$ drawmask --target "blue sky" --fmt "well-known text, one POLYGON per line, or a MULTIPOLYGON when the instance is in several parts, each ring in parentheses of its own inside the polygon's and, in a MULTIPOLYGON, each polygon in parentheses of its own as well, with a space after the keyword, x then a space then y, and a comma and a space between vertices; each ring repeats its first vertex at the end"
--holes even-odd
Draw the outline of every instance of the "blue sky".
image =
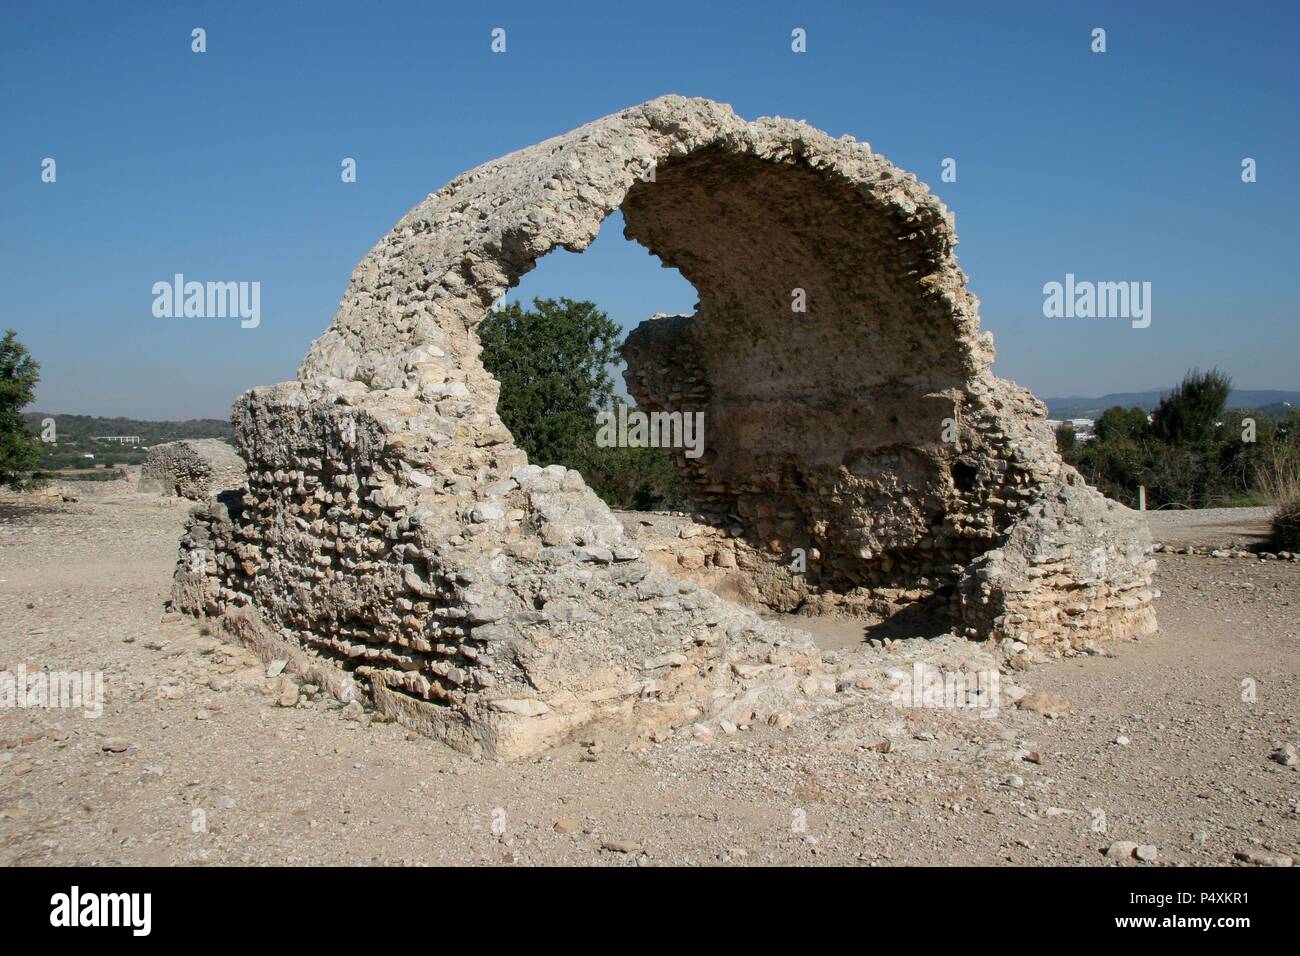
MULTIPOLYGON (((153 418, 222 417, 245 388, 292 378, 308 345, 330 322, 354 264, 407 210, 461 171, 622 108, 669 92, 727 101, 742 115, 802 118, 836 136, 849 132, 926 182, 956 212, 961 260, 997 345, 996 371, 1045 397, 1165 387, 1191 366, 1224 368, 1240 387, 1300 389, 1300 302, 1292 282, 1300 259, 1299 4, 1261 2, 1234 9, 1203 3, 450 3, 54 2, 0 7, 0 277, 4 291, 0 328, 13 327, 42 364, 39 410, 153 418), (1082 279, 1152 282, 1152 326, 1134 330, 1125 320, 1044 318, 1042 286, 1070 272, 1082 279), (179 272, 192 279, 260 281, 262 320, 255 330, 229 320, 155 318, 151 286, 179 272), (1107 53, 1090 52, 1092 28, 1107 29, 1107 53), (357 159, 357 183, 340 182, 342 158, 357 159), (807 53, 790 52, 791 29, 807 30, 807 53), (489 51, 492 28, 506 29, 507 53, 489 51), (208 52, 191 53, 191 29, 206 29, 208 52), (957 182, 939 181, 943 158, 957 159, 957 182), (1258 182, 1241 182, 1242 158, 1257 160, 1258 182), (43 158, 57 160, 57 183, 41 182, 43 158)), ((623 237, 613 218, 588 253, 549 255, 512 295, 590 297, 628 328, 657 311, 689 310, 696 297, 687 283, 623 237)))

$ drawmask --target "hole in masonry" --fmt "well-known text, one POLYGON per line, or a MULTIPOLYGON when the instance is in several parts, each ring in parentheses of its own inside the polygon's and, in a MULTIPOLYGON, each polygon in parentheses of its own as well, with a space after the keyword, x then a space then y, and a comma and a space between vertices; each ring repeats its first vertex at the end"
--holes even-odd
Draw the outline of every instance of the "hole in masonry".
POLYGON ((938 423, 956 416, 968 368, 948 311, 914 279, 935 267, 920 245, 898 245, 899 221, 849 184, 795 160, 776 162, 709 149, 661 163, 654 182, 636 182, 584 252, 551 252, 526 273, 478 329, 485 367, 500 383, 499 415, 533 463, 574 467, 621 517, 629 533, 675 573, 739 603, 780 612, 841 613, 863 620, 883 620, 921 601, 953 609, 960 563, 991 543, 944 522, 955 482, 977 492, 980 478, 974 467, 950 476, 951 455, 934 441, 938 423), (633 403, 684 439, 688 419, 707 416, 697 454, 680 440, 665 454, 628 415, 600 442, 595 416, 604 406, 633 403), (659 512, 649 524, 629 520, 626 510, 659 512))
POLYGON ((689 314, 699 299, 695 288, 675 269, 665 267, 639 243, 621 238, 625 223, 617 210, 605 220, 598 235, 584 253, 555 249, 505 295, 477 328, 485 368, 501 383, 498 412, 520 448, 538 465, 561 464, 579 471, 588 485, 614 509, 626 511, 678 510, 686 506, 684 490, 665 448, 637 446, 641 436, 617 428, 601 430, 600 412, 612 412, 615 427, 628 416, 619 416, 620 404, 636 411, 622 378, 625 364, 619 352, 627 332, 651 316, 646 303, 689 314))
POLYGON ((962 461, 955 461, 952 466, 951 471, 955 487, 962 492, 970 492, 976 487, 978 476, 978 469, 970 463, 962 461))

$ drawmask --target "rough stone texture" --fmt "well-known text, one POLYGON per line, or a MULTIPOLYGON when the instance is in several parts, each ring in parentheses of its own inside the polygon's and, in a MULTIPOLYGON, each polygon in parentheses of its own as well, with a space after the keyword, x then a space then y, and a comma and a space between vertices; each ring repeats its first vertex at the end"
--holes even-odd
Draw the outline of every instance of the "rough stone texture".
POLYGON ((229 444, 218 439, 191 439, 156 445, 150 449, 141 468, 137 486, 140 491, 167 494, 203 501, 222 492, 242 487, 246 480, 246 467, 243 459, 229 444))
POLYGON ((1041 402, 988 372, 993 349, 955 260, 953 219, 923 185, 862 145, 783 118, 745 122, 719 103, 665 96, 464 173, 410 212, 358 265, 334 323, 311 347, 295 382, 253 389, 234 406, 235 442, 250 465, 247 491, 199 507, 183 540, 174 596, 179 608, 212 616, 256 647, 314 673, 333 668, 343 696, 360 680, 379 708, 462 749, 515 757, 556 743, 593 720, 784 722, 823 696, 823 666, 807 635, 773 623, 649 562, 577 472, 529 464, 496 414, 498 385, 482 366, 474 330, 489 306, 551 249, 585 250, 609 212, 622 207, 629 233, 692 281, 701 295, 695 316, 657 318, 636 329, 626 348, 629 388, 646 410, 706 412, 705 455, 691 462, 676 454, 706 524, 727 528, 738 570, 737 596, 766 608, 946 614, 960 632, 1059 649, 1152 629, 1149 538, 1139 516, 1105 499, 1059 461, 1041 402), (806 549, 807 573, 791 572, 791 548, 806 549), (792 290, 804 290, 808 311, 792 312, 792 290))

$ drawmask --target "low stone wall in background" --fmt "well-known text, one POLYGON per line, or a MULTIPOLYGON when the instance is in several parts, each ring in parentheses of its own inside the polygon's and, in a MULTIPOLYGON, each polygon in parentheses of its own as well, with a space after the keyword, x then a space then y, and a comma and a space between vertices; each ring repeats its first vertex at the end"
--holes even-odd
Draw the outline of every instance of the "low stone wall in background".
POLYGON ((189 439, 157 445, 150 448, 141 467, 137 491, 177 496, 203 502, 220 492, 241 487, 246 480, 246 467, 244 461, 231 445, 219 439, 189 439))

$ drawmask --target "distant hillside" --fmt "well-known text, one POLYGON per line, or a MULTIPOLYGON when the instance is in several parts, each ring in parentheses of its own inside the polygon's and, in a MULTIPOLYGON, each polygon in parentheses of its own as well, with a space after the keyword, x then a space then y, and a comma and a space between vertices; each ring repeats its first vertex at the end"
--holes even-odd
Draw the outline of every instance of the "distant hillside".
MULTIPOLYGON (((1048 406, 1050 418, 1059 420, 1077 418, 1098 418, 1106 409, 1116 406, 1130 407, 1137 406, 1148 412, 1154 409, 1162 397, 1173 389, 1158 389, 1140 392, 1116 393, 1091 398, 1083 397, 1049 398, 1044 400, 1048 406)), ((1300 407, 1300 391, 1235 389, 1230 393, 1228 404, 1229 408, 1242 408, 1257 409, 1274 416, 1289 414, 1291 408, 1300 407)))
POLYGON ((94 416, 54 414, 36 411, 23 414, 30 431, 39 436, 43 433, 45 419, 53 419, 55 443, 43 443, 44 453, 41 467, 52 470, 57 469, 98 467, 116 464, 140 464, 151 446, 187 438, 216 438, 229 441, 234 433, 229 421, 210 419, 179 421, 145 421, 126 418, 107 418, 94 416), (137 438, 139 442, 120 442, 110 438, 137 438))

